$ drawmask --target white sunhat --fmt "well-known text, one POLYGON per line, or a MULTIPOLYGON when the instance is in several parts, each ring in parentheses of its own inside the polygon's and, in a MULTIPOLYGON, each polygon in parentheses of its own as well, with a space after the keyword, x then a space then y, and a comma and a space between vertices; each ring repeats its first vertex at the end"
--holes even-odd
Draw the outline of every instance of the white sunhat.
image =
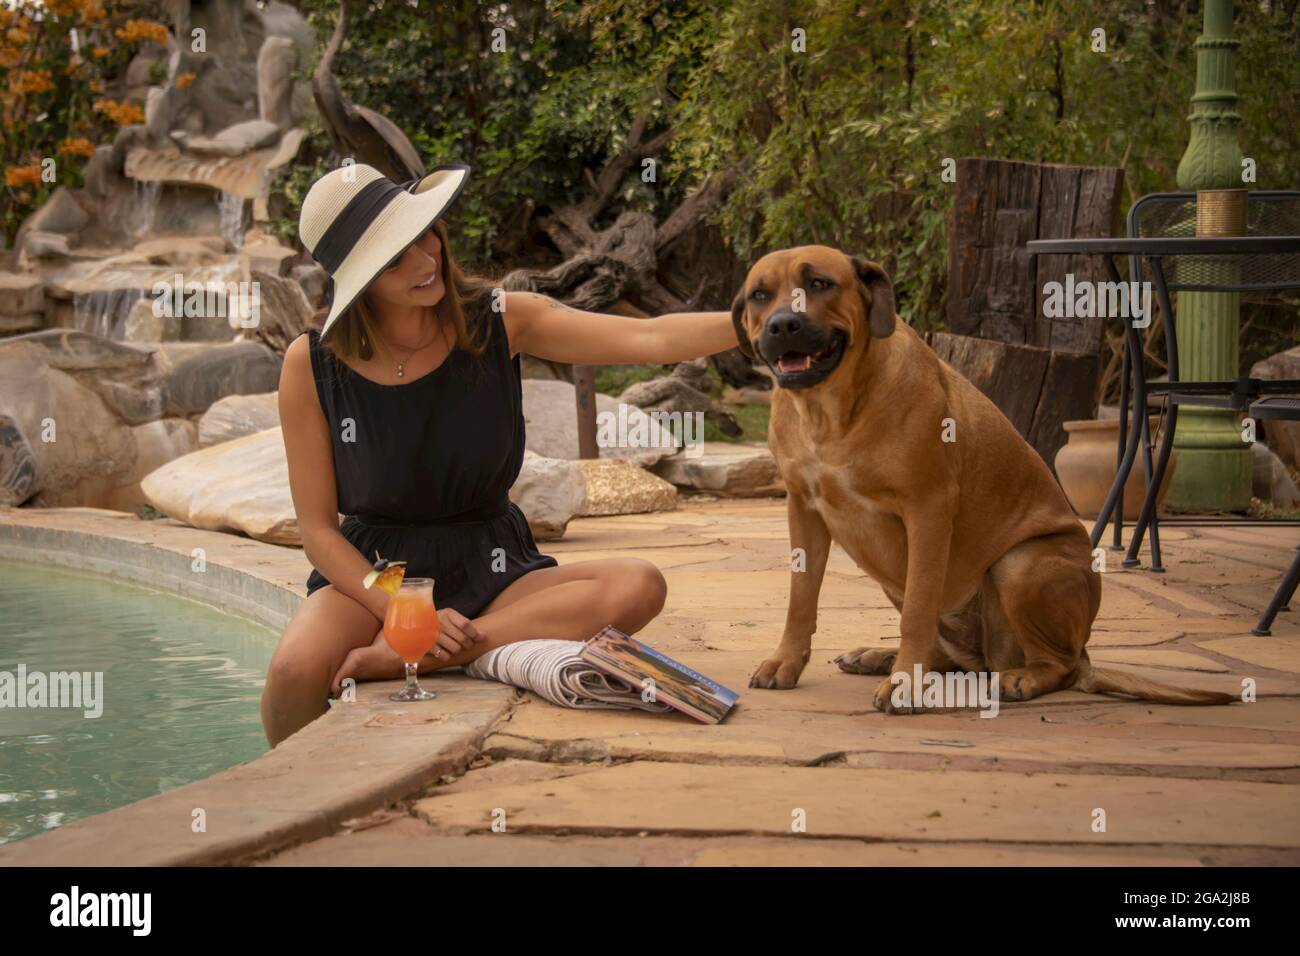
POLYGON ((347 164, 320 177, 311 187, 302 204, 299 226, 299 239, 329 275, 330 310, 321 330, 322 338, 336 320, 376 277, 403 256, 408 248, 426 232, 458 196, 467 181, 470 167, 458 164, 440 165, 423 177, 398 185, 368 164, 347 164))

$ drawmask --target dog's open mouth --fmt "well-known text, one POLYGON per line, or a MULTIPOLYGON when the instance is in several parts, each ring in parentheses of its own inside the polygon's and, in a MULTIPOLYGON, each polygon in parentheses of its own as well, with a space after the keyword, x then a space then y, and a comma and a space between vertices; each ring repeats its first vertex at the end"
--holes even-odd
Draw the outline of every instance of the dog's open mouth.
POLYGON ((821 381, 835 369, 842 357, 847 339, 845 332, 837 328, 832 333, 825 347, 816 353, 808 353, 797 351, 788 351, 780 355, 774 364, 779 376, 779 383, 784 387, 807 387, 821 381))

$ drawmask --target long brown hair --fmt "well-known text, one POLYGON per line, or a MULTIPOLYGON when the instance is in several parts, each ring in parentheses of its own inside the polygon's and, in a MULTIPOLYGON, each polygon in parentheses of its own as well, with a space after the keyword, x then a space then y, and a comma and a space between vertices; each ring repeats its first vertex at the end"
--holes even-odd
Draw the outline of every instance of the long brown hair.
MULTIPOLYGON (((464 350, 477 357, 482 355, 490 336, 490 329, 484 318, 486 312, 481 307, 481 297, 490 295, 497 282, 489 277, 465 273, 458 266, 452 254, 445 224, 439 218, 432 227, 440 241, 440 271, 444 278, 445 294, 433 308, 438 319, 456 332, 451 348, 464 350), (472 303, 476 306, 467 312, 465 306, 472 303)), ((377 333, 377 319, 363 292, 344 310, 321 341, 336 357, 368 360, 374 356, 376 347, 389 359, 394 358, 377 333)), ((329 304, 316 312, 315 323, 318 328, 329 314, 329 304)))

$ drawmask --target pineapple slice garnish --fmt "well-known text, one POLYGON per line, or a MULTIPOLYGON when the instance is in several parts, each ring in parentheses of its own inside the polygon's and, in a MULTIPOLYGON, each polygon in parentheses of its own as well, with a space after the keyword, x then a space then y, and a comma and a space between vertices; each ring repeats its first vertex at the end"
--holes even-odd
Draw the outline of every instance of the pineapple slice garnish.
POLYGON ((367 589, 377 586, 391 596, 396 596, 405 574, 405 566, 407 562, 400 560, 388 560, 380 558, 376 550, 376 560, 372 566, 372 570, 365 577, 363 583, 367 589))

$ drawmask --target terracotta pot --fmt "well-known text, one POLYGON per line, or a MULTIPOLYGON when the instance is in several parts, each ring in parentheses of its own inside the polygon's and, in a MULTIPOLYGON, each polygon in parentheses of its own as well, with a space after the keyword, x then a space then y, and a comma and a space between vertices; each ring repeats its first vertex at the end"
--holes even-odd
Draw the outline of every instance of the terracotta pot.
MULTIPOLYGON (((1096 518, 1116 475, 1116 448, 1119 420, 1081 420, 1064 422, 1063 426, 1068 435, 1068 441, 1057 453, 1054 464, 1057 477, 1069 500, 1081 516, 1096 518)), ((1133 522, 1139 515, 1145 491, 1143 452, 1140 445, 1125 487, 1124 502, 1124 519, 1133 522)), ((1178 453, 1173 450, 1157 498, 1157 507, 1163 500, 1177 463, 1178 453)), ((1159 418, 1151 417, 1150 426, 1154 434, 1159 418)), ((1160 436, 1156 434, 1156 446, 1153 450, 1153 464, 1157 454, 1160 436)))

